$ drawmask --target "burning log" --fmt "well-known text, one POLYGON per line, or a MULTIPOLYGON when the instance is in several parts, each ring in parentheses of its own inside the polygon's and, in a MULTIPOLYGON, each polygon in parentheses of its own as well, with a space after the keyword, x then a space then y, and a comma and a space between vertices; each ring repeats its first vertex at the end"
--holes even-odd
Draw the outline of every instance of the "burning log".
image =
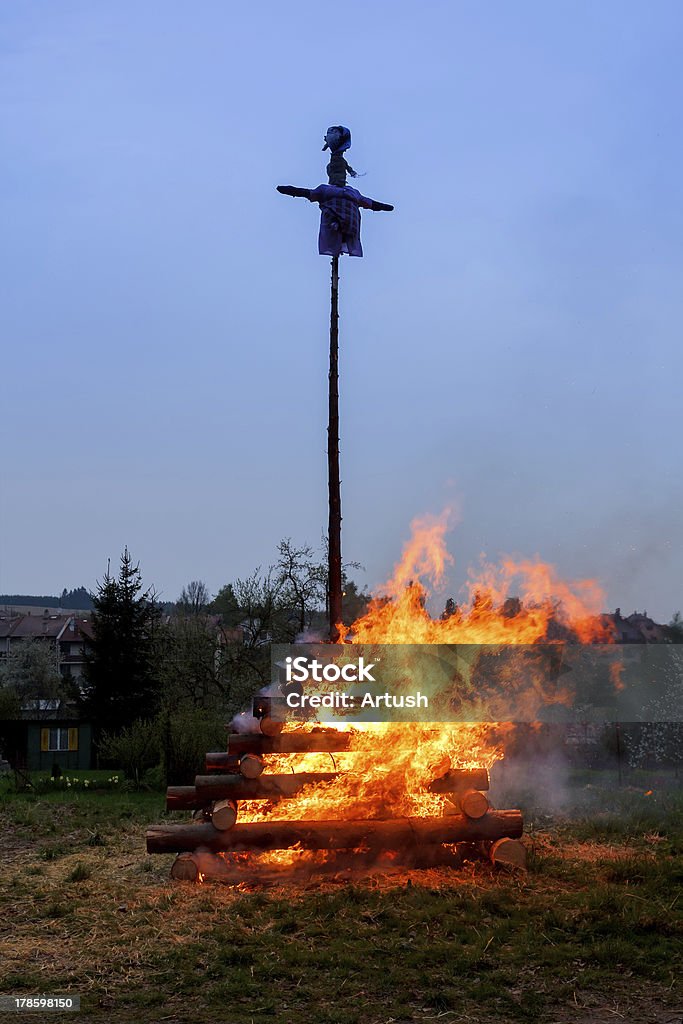
POLYGON ((256 779, 246 779, 239 774, 223 775, 197 776, 194 782, 201 781, 199 786, 176 786, 168 787, 166 795, 166 809, 170 811, 191 810, 202 808, 209 808, 213 801, 225 799, 242 800, 274 800, 295 795, 305 786, 318 782, 328 782, 337 777, 336 773, 301 773, 294 775, 263 775, 256 779))
POLYGON ((253 717, 259 720, 259 727, 260 731, 264 736, 271 737, 276 736, 284 730, 284 721, 276 719, 272 716, 272 696, 262 694, 255 697, 252 703, 252 713, 253 717))
POLYGON ((298 793, 307 785, 332 781, 337 777, 337 773, 299 773, 286 775, 265 774, 256 779, 246 779, 239 775, 198 775, 195 779, 195 796, 200 806, 215 800, 227 798, 238 799, 274 799, 291 796, 298 793))
POLYGON ((257 778, 264 772, 264 764, 262 760, 258 755, 251 753, 244 753, 239 760, 239 772, 244 778, 251 779, 257 778))
POLYGON ((489 778, 487 769, 483 768, 473 769, 451 769, 442 776, 434 780, 428 787, 429 792, 440 794, 459 793, 470 790, 489 790, 489 778))
POLYGON ((523 822, 520 810, 491 811, 478 821, 462 815, 445 818, 403 819, 352 821, 278 821, 237 824, 229 831, 218 831, 210 824, 153 825, 146 833, 148 853, 157 853, 205 850, 214 852, 257 849, 265 850, 284 849, 299 845, 304 849, 337 849, 380 848, 401 850, 432 844, 453 844, 464 841, 496 840, 504 837, 517 838, 522 835, 523 822))
POLYGON ((282 733, 284 726, 284 721, 275 719, 267 715, 260 719, 260 729, 262 734, 267 737, 272 738, 282 733))
POLYGON ((478 790, 469 790, 457 796, 457 805, 460 811, 469 818, 474 819, 481 819, 489 810, 490 804, 486 795, 478 790))
POLYGON ((221 769, 228 764, 229 757, 249 752, 259 754, 282 753, 331 752, 347 750, 350 745, 352 734, 334 729, 315 729, 310 732, 291 732, 269 737, 264 735, 252 734, 247 735, 231 734, 228 738, 228 753, 213 752, 206 755, 207 770, 221 769))
POLYGON ((241 754, 222 752, 207 752, 205 756, 205 769, 207 772, 218 771, 224 773, 238 773, 241 754))
POLYGON ((206 852, 197 852, 193 853, 180 853, 171 867, 171 878, 195 883, 209 877, 219 880, 227 878, 228 870, 225 860, 218 855, 206 852))
POLYGON ((211 813, 211 820, 213 827, 220 831, 225 831, 231 829, 235 824, 237 820, 237 805, 235 801, 230 799, 215 801, 211 813))

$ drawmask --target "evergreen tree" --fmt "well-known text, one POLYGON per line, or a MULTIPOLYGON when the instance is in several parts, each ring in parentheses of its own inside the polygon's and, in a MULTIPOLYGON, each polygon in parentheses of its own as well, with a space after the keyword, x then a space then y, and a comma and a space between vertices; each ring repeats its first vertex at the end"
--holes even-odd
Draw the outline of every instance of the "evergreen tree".
POLYGON ((154 666, 154 633, 159 620, 159 612, 152 590, 143 591, 139 564, 134 564, 127 547, 121 557, 118 577, 111 576, 109 568, 94 597, 93 630, 91 650, 87 658, 85 676, 81 697, 84 708, 97 730, 119 731, 138 719, 152 717, 158 704, 158 691, 154 666))
POLYGON ((244 617, 243 611, 240 607, 233 585, 229 583, 222 587, 208 607, 209 612, 220 616, 224 625, 229 628, 235 627, 241 622, 244 617))

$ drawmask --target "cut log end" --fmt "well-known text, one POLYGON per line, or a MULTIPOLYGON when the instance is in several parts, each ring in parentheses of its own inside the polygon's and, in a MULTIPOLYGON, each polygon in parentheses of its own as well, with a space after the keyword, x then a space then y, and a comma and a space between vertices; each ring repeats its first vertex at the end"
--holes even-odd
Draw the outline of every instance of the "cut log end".
POLYGON ((181 853, 176 858, 171 868, 171 878, 180 881, 197 882, 200 873, 199 864, 194 854, 190 853, 181 853))
POLYGON ((260 719, 260 729, 262 734, 267 737, 274 737, 279 735, 284 730, 284 721, 279 721, 267 715, 260 719))
POLYGON ((240 773, 244 778, 251 779, 256 779, 264 772, 264 765, 263 761, 257 754, 251 753, 244 753, 239 760, 239 769, 240 773))
POLYGON ((497 866, 514 869, 526 870, 527 864, 527 851, 523 844, 517 839, 504 837, 499 839, 491 844, 488 855, 491 863, 497 866))
POLYGON ((489 811, 489 800, 485 794, 476 790, 469 790, 460 796, 458 802, 461 812, 471 819, 480 819, 489 811))
POLYGON ((211 821, 215 829, 219 831, 226 831, 232 828, 235 824, 237 820, 237 803, 231 799, 225 799, 214 802, 211 814, 211 821))

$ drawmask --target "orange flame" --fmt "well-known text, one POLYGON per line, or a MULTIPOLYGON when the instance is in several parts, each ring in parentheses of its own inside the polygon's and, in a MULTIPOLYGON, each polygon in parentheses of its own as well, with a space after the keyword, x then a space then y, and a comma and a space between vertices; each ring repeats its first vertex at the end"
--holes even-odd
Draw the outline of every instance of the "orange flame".
MULTIPOLYGON (((599 615, 605 596, 593 580, 563 581, 552 566, 538 560, 505 558, 498 567, 484 562, 477 572, 470 572, 466 588, 470 603, 437 620, 425 608, 429 594, 425 579, 438 586, 453 560, 445 545, 448 516, 416 519, 401 559, 379 597, 373 598, 366 613, 349 628, 341 627, 344 641, 362 644, 531 644, 550 640, 553 628, 559 640, 569 635, 580 642, 607 641, 611 638, 599 615), (508 596, 516 588, 518 598, 508 596)), ((430 816, 445 813, 449 797, 428 792, 428 784, 451 768, 490 767, 503 756, 504 726, 494 723, 414 723, 409 726, 392 722, 350 727, 341 717, 335 726, 351 732, 350 750, 340 754, 270 755, 266 759, 270 772, 339 770, 337 779, 308 787, 297 796, 274 805, 256 801, 240 804, 240 820, 350 819, 397 816, 430 816)))

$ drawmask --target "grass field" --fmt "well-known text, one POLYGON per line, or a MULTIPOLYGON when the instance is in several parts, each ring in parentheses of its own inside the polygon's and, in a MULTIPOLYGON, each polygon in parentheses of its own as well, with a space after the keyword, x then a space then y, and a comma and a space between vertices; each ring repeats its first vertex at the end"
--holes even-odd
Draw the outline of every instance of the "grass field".
MULTIPOLYGON (((683 946, 683 793, 668 783, 650 794, 647 778, 620 791, 610 777, 587 775, 575 778, 573 805, 555 818, 524 802, 530 862, 527 875, 505 875, 482 863, 467 863, 462 871, 444 869, 373 876, 353 886, 328 880, 258 891, 169 883, 170 856, 148 859, 144 849, 145 826, 162 818, 162 794, 122 792, 108 772, 99 781, 111 788, 96 793, 80 784, 56 792, 14 793, 9 782, 0 782, 0 824, 3 848, 0 896, 0 991, 24 995, 73 993, 82 995, 82 1021, 152 1021, 233 1024, 316 1021, 320 1024, 405 1024, 416 1021, 471 1022, 577 1022, 630 1021, 681 1024, 683 1017, 680 981, 683 946)), ((11 1019, 37 1022, 42 1016, 11 1014, 11 1019)), ((50 1014, 47 1019, 79 1019, 77 1014, 50 1014)))

